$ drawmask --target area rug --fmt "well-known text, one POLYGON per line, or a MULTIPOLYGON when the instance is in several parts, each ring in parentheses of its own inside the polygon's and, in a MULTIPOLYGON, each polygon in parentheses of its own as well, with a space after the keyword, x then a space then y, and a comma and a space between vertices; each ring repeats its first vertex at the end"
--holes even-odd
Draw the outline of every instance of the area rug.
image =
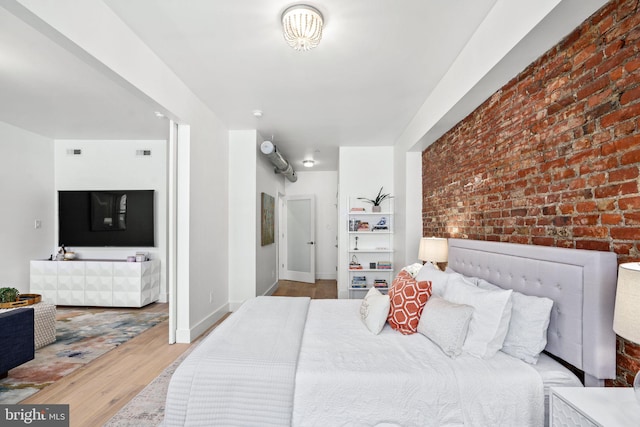
POLYGON ((106 423, 102 427, 155 427, 163 424, 165 404, 169 383, 172 376, 175 371, 180 364, 197 345, 190 347, 149 384, 106 423))
POLYGON ((17 403, 34 394, 40 390, 157 324, 167 319, 169 314, 139 310, 106 308, 102 309, 70 308, 58 308, 56 316, 56 342, 37 350, 35 354, 35 359, 11 370, 7 378, 0 380, 0 403, 5 404, 17 403))

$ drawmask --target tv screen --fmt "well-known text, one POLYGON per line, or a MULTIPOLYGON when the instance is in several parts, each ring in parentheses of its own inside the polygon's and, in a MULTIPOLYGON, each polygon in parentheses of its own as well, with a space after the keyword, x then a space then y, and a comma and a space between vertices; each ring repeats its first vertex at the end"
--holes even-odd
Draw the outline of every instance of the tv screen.
POLYGON ((126 247, 154 247, 154 190, 116 190, 112 191, 58 191, 59 245, 93 247, 119 246, 126 247))

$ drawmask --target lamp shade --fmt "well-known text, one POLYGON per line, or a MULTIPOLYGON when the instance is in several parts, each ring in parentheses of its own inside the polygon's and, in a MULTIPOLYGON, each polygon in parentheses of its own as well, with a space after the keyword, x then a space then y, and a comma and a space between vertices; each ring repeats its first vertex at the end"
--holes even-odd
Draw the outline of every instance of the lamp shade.
POLYGON ((448 242, 446 238, 427 237, 423 237, 420 242, 418 258, 423 261, 427 261, 435 263, 442 262, 446 262, 448 258, 448 242))
POLYGON ((613 327, 614 331, 620 336, 628 340, 636 343, 640 343, 640 263, 634 262, 619 265, 613 327))

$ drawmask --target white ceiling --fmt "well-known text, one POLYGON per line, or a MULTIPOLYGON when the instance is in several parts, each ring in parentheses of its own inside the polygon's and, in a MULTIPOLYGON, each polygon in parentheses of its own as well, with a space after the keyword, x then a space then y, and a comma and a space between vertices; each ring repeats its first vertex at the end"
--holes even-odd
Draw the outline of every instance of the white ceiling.
MULTIPOLYGON (((323 39, 319 47, 308 52, 297 52, 288 47, 281 35, 280 15, 292 2, 280 0, 103 0, 121 18, 230 129, 257 129, 265 139, 271 139, 299 171, 303 158, 315 158, 317 170, 337 170, 338 146, 374 146, 394 144, 497 0, 321 0, 309 2, 323 13, 326 22, 323 39), (265 113, 259 120, 251 114, 257 108, 265 113)), ((71 53, 57 37, 40 33, 2 8, 0 4, 0 120, 49 137, 59 139, 148 139, 165 138, 168 121, 156 119, 152 113, 159 107, 91 61, 71 53)))

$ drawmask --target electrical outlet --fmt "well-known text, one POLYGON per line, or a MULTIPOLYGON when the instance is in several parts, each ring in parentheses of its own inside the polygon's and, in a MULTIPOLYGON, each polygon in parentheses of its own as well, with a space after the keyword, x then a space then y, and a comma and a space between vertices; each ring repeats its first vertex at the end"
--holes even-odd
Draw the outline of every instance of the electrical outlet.
POLYGON ((34 228, 36 229, 40 229, 42 225, 42 221, 40 220, 35 220, 34 224, 34 228))

